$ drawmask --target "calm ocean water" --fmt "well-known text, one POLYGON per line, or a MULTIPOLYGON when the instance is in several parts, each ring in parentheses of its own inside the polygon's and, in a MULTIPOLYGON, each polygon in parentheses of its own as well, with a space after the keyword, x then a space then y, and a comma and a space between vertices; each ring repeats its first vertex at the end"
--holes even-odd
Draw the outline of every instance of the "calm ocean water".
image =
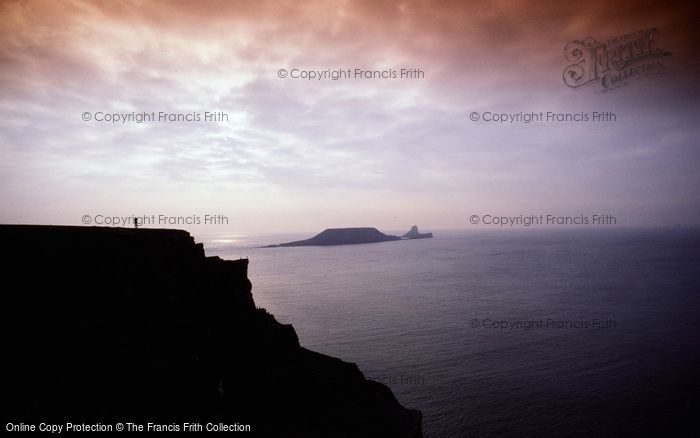
POLYGON ((587 229, 545 230, 535 229, 436 233, 435 239, 328 247, 252 248, 255 244, 276 243, 310 236, 209 236, 204 239, 207 254, 227 258, 250 257, 250 276, 256 303, 272 312, 280 321, 293 324, 303 346, 356 363, 367 377, 386 382, 404 406, 419 409, 424 413, 424 432, 427 437, 530 435, 618 435, 688 427, 692 414, 697 414, 700 378, 700 233, 697 229, 587 229))

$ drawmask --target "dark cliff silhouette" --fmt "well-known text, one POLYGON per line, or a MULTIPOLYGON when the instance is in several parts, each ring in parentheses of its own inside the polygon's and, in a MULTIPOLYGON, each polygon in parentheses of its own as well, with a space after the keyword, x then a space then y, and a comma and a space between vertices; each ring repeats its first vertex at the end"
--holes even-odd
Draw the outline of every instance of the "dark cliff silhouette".
POLYGON ((403 237, 407 239, 433 238, 433 234, 431 233, 419 233, 417 225, 413 225, 410 230, 406 233, 405 233, 403 237))
POLYGON ((228 261, 208 256, 187 232, 177 230, 36 226, 0 226, 0 241, 2 245, 3 393, 2 422, 58 421, 147 422, 204 421, 249 424, 255 436, 316 437, 420 437, 420 413, 403 408, 385 385, 366 380, 356 365, 300 347, 294 328, 277 322, 270 313, 255 307, 247 274, 248 259, 228 261))

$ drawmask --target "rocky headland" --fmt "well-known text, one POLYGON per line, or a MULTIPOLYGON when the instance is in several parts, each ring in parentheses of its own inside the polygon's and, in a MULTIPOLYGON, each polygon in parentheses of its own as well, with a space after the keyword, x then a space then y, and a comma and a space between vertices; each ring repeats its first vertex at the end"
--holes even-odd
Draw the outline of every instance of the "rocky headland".
POLYGON ((401 406, 386 386, 366 379, 356 365, 300 347, 294 327, 277 322, 271 314, 255 305, 247 275, 248 260, 226 260, 208 256, 186 231, 173 230, 1 225, 3 290, 3 422, 94 421, 105 423, 132 421, 164 423, 201 421, 249 424, 254 436, 317 437, 421 437, 421 414, 401 406))
POLYGON ((413 225, 409 231, 403 235, 403 238, 408 239, 414 239, 433 238, 433 233, 420 233, 417 226, 413 225))
POLYGON ((324 246, 375 243, 422 238, 433 238, 432 233, 422 234, 418 232, 417 226, 414 225, 403 237, 385 234, 375 228, 369 227, 347 228, 329 228, 311 238, 303 240, 277 244, 267 245, 266 248, 285 247, 312 246, 324 246))

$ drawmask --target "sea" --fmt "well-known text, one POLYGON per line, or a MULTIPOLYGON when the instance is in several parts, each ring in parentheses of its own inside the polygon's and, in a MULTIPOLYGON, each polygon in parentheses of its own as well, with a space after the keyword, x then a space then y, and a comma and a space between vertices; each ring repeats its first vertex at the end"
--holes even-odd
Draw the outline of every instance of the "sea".
POLYGON ((264 235, 225 234, 200 236, 207 253, 229 259, 248 258, 255 304, 268 310, 281 322, 293 324, 303 347, 356 363, 367 378, 386 383, 403 406, 422 411, 425 437, 517 436, 620 436, 670 432, 692 436, 700 429, 700 230, 696 228, 591 228, 436 231, 433 239, 322 247, 259 248, 263 245, 307 238, 314 234, 264 235))

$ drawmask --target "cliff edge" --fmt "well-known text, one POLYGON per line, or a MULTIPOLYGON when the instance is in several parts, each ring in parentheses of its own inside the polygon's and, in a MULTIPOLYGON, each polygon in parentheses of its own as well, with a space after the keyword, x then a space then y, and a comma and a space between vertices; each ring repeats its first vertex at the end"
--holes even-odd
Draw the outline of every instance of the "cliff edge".
POLYGON ((3 422, 94 421, 105 423, 136 421, 169 424, 184 421, 250 425, 254 436, 317 437, 421 437, 420 412, 402 408, 386 385, 366 380, 356 365, 302 348, 292 326, 281 324, 263 309, 256 308, 247 276, 248 259, 230 261, 205 256, 203 248, 185 231, 173 230, 1 225, 0 234, 2 275, 5 287, 2 295, 3 323, 3 422))

